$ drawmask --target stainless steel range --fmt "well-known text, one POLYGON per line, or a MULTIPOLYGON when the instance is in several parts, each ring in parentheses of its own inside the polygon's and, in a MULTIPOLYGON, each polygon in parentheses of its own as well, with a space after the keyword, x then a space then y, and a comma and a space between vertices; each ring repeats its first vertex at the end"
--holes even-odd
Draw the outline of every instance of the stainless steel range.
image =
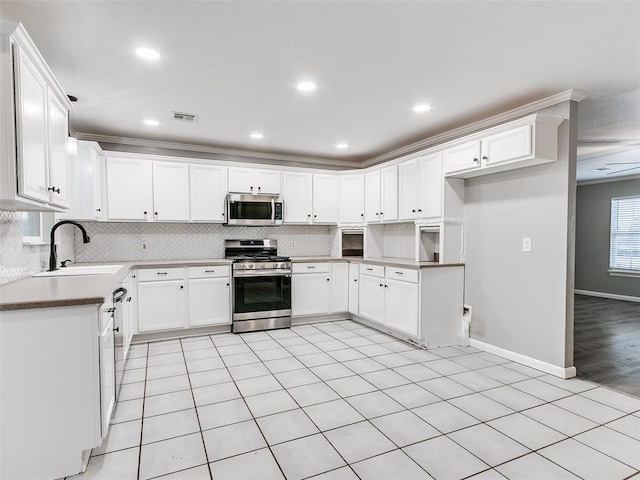
POLYGON ((232 331, 236 333, 291 327, 291 263, 289 257, 277 257, 277 240, 265 240, 225 240, 225 258, 233 259, 232 270, 233 283, 232 294, 233 316, 232 331))

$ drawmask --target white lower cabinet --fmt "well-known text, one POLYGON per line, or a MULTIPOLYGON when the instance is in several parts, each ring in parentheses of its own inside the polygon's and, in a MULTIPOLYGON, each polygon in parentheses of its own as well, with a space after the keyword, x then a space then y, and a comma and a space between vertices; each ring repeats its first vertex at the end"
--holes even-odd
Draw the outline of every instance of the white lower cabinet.
POLYGON ((386 267, 375 265, 361 264, 359 279, 360 286, 359 297, 359 316, 371 321, 379 323, 391 328, 417 337, 419 333, 419 276, 417 270, 401 269, 393 267, 386 267))
POLYGON ((101 328, 99 345, 100 377, 101 438, 103 439, 107 436, 109 424, 114 410, 116 397, 115 372, 115 363, 114 326, 114 308, 112 302, 103 304, 101 314, 101 328))
POLYGON ((184 327, 187 314, 186 294, 182 268, 170 268, 166 269, 143 269, 138 271, 138 332, 148 332, 175 329, 184 327))
POLYGON ((292 266, 292 316, 327 314, 330 312, 331 300, 330 263, 294 263, 292 266))
POLYGON ((331 264, 331 313, 348 312, 349 298, 349 264, 346 262, 336 262, 331 264))
POLYGON ((188 326, 224 325, 231 323, 230 304, 230 266, 212 266, 210 267, 192 267, 188 269, 188 326))
POLYGON ((359 264, 355 263, 349 263, 349 272, 348 301, 348 312, 355 315, 359 315, 359 264))

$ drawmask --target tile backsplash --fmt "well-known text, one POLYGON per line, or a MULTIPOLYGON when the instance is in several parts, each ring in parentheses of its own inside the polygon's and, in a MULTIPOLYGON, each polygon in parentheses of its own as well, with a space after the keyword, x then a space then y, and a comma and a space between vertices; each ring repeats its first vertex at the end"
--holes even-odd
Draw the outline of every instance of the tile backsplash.
POLYGON ((277 239, 279 254, 286 256, 324 256, 330 254, 330 227, 311 225, 287 225, 276 227, 228 227, 218 224, 172 223, 116 223, 82 222, 91 238, 91 243, 83 244, 81 235, 77 234, 74 242, 77 262, 101 262, 147 260, 224 258, 224 239, 260 239, 264 238, 277 239), (142 250, 143 241, 147 246, 147 250, 142 250))
MULTIPOLYGON (((48 266, 49 254, 49 245, 22 245, 22 220, 21 213, 0 210, 0 285, 26 277, 44 270, 48 266)), ((73 227, 63 225, 57 232, 56 237, 58 243, 58 259, 74 259, 74 240, 73 227)))
POLYGON ((384 225, 384 256, 387 257, 413 259, 415 256, 415 223, 398 223, 396 224, 388 224, 384 225))

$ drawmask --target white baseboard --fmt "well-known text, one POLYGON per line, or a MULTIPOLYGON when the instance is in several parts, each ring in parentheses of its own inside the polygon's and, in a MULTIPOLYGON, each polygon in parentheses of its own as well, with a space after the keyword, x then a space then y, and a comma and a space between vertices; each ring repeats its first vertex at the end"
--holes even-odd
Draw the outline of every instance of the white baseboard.
POLYGON ((513 361, 558 377, 565 379, 576 377, 576 370, 575 366, 565 368, 554 365, 508 350, 496 346, 471 338, 470 339, 470 346, 483 350, 487 352, 513 361))
POLYGON ((640 297, 631 296, 600 292, 596 292, 576 289, 573 293, 589 296, 604 298, 619 300, 635 302, 640 302, 640 297))

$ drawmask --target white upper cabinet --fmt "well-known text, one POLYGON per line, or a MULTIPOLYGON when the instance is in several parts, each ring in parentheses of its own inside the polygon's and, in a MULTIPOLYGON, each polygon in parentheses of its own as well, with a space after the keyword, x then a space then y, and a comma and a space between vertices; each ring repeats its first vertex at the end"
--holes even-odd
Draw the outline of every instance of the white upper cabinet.
POLYGON ((475 140, 473 141, 464 143, 447 149, 442 152, 443 161, 447 174, 452 173, 475 170, 481 167, 481 140, 475 140))
POLYGON ((4 105, 0 114, 3 127, 0 131, 1 169, 3 173, 0 177, 0 208, 9 210, 34 211, 63 211, 69 207, 70 193, 68 160, 66 146, 68 135, 68 111, 71 104, 21 25, 2 22, 0 33, 0 76, 0 102, 4 105))
POLYGON ((225 208, 224 204, 227 191, 227 168, 219 166, 196 164, 191 164, 189 168, 190 170, 190 212, 192 221, 207 222, 224 222, 225 208))
POLYGON ((302 172, 285 171, 282 176, 283 180, 283 186, 282 191, 284 199, 284 222, 289 223, 311 223, 313 218, 313 174, 302 172))
POLYGON ((367 223, 380 221, 380 207, 381 191, 380 170, 376 170, 365 174, 365 219, 367 223))
POLYGON ((339 180, 340 190, 339 221, 343 224, 356 224, 364 222, 364 174, 350 174, 340 176, 339 180))
POLYGON ((442 216, 442 159, 440 151, 426 156, 410 160, 399 165, 399 218, 403 220, 410 220, 442 216))
POLYGON ((74 186, 70 191, 70 208, 59 217, 78 220, 92 220, 101 219, 102 209, 101 194, 102 190, 101 181, 101 157, 99 145, 95 142, 78 141, 78 150, 76 155, 69 155, 70 184, 74 186))
POLYGON ((153 162, 153 198, 154 220, 159 221, 186 221, 190 220, 189 209, 189 165, 185 163, 167 162, 153 162))
POLYGON ((339 215, 338 202, 339 191, 338 184, 338 176, 334 174, 317 174, 313 173, 313 222, 324 224, 337 224, 339 215))
POLYGON ((228 187, 230 192, 262 193, 271 194, 278 194, 281 192, 280 171, 278 170, 259 169, 247 167, 230 167, 228 170, 228 187))
POLYGON ((147 221, 153 218, 153 195, 152 162, 145 159, 126 157, 110 157, 106 157, 106 169, 107 207, 109 220, 130 220, 147 221))
POLYGON ((454 177, 465 178, 550 162, 557 160, 558 153, 557 146, 557 130, 563 118, 545 116, 537 113, 500 126, 492 128, 469 137, 467 141, 463 140, 443 146, 443 162, 445 175, 454 177))
POLYGON ((375 170, 365 175, 365 219, 367 223, 389 221, 398 219, 398 167, 395 165, 375 170))

